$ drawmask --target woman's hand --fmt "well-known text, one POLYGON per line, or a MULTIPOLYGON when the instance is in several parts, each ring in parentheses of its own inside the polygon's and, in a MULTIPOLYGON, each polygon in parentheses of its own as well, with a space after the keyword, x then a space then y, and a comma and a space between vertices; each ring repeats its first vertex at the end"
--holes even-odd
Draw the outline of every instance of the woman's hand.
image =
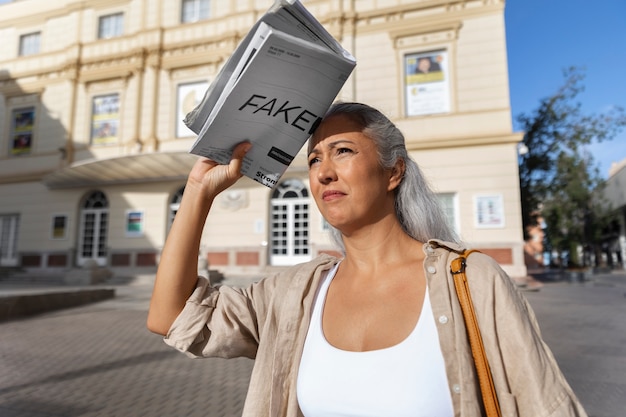
POLYGON ((215 197, 218 194, 231 186, 242 176, 241 171, 243 158, 252 146, 250 142, 242 142, 236 146, 233 152, 229 165, 221 165, 209 159, 201 157, 194 165, 189 175, 187 185, 198 189, 209 198, 215 197))

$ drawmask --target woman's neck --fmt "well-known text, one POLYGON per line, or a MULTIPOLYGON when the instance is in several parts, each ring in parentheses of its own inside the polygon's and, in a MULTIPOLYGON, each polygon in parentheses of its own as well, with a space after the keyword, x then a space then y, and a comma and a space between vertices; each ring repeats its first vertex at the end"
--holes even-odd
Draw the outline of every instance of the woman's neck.
POLYGON ((346 255, 342 265, 356 271, 370 272, 383 271, 390 265, 399 264, 412 260, 423 258, 422 243, 411 238, 402 228, 397 221, 390 224, 379 224, 368 228, 364 228, 349 236, 343 236, 343 240, 346 251, 346 255))

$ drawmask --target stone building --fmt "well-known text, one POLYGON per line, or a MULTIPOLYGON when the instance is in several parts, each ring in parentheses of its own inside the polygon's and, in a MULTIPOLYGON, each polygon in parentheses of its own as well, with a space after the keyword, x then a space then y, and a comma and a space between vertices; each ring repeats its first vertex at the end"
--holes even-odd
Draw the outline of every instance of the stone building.
MULTIPOLYGON (((242 37, 270 4, 272 0, 56 0, 17 0, 0 7, 0 265, 34 269, 66 271, 93 262, 111 268, 155 266, 185 185, 185 177, 195 158, 187 153, 195 138, 182 122, 184 115, 194 107, 242 37)), ((368 103, 384 111, 405 133, 409 150, 431 180, 447 212, 448 218, 467 243, 493 256, 514 277, 525 275, 516 147, 522 135, 512 131, 508 83, 503 0, 303 0, 303 4, 357 59, 357 67, 338 98, 368 103), (419 68, 428 63, 435 72, 420 75, 419 68)), ((219 197, 204 231, 200 256, 214 268, 232 274, 259 273, 333 251, 324 222, 310 197, 305 157, 302 151, 274 190, 245 179, 219 197)))
POLYGON ((611 220, 603 235, 602 254, 603 258, 599 260, 598 264, 620 269, 626 268, 626 159, 612 164, 605 187, 602 192, 603 200, 610 212, 611 220))

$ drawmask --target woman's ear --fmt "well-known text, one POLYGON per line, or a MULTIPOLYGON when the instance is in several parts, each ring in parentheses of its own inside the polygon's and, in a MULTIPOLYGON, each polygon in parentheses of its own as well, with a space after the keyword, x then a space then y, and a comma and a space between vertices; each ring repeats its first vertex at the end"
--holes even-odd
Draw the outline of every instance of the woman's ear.
POLYGON ((390 172, 389 184, 388 191, 395 190, 399 186, 403 179, 406 167, 405 162, 403 158, 398 158, 395 164, 392 168, 390 172))

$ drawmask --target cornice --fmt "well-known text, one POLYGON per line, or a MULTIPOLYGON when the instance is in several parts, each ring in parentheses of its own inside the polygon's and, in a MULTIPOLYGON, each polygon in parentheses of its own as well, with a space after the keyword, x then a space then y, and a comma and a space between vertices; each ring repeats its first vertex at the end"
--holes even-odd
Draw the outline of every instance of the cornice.
POLYGON ((487 8, 493 8, 500 9, 504 8, 505 0, 429 0, 412 3, 407 3, 395 6, 379 8, 373 10, 361 12, 357 12, 357 18, 360 20, 369 20, 384 16, 388 16, 392 18, 405 15, 409 15, 429 9, 437 8, 441 8, 447 11, 460 11, 458 10, 470 11, 475 10, 481 13, 487 8), (467 7, 472 4, 476 6, 467 7))
POLYGON ((480 16, 491 13, 503 12, 504 6, 504 0, 432 0, 411 4, 407 4, 357 13, 355 26, 358 33, 385 31, 392 33, 427 32, 421 27, 435 27, 451 24, 455 25, 472 16, 480 16))
POLYGON ((510 144, 519 143, 523 137, 523 133, 519 132, 515 132, 510 134, 489 136, 465 137, 438 138, 433 140, 421 141, 411 140, 407 138, 407 150, 411 151, 418 150, 424 150, 448 148, 453 148, 479 146, 502 144, 510 144))
POLYGON ((463 25, 461 21, 455 21, 429 22, 428 23, 417 25, 413 24, 409 26, 402 27, 389 31, 389 36, 397 47, 402 40, 417 37, 427 37, 431 36, 435 33, 444 33, 447 37, 455 40, 458 39, 460 29, 463 25))
POLYGON ((193 42, 188 42, 176 44, 168 44, 163 46, 161 57, 161 67, 166 70, 170 70, 183 67, 220 62, 228 58, 241 40, 243 34, 236 32, 230 32, 219 37, 193 42))
POLYGON ((80 62, 78 70, 78 80, 83 83, 114 78, 120 78, 124 79, 129 78, 132 74, 145 68, 146 56, 146 51, 143 49, 137 49, 122 55, 102 56, 95 59, 80 62))
MULTIPOLYGON (((34 173, 17 174, 13 174, 5 176, 0 174, 0 184, 11 184, 31 182, 38 182, 42 180, 45 176, 55 171, 56 170, 47 170, 45 171, 41 171, 34 173)), ((2 161, 0 158, 0 162, 2 161)))
POLYGON ((442 19, 435 21, 431 19, 418 26, 412 25, 399 25, 388 33, 392 39, 395 39, 411 35, 420 35, 433 32, 452 31, 457 32, 462 26, 462 22, 458 20, 442 19))
POLYGON ((44 86, 53 81, 76 80, 83 83, 116 78, 126 79, 134 74, 147 68, 159 68, 170 71, 175 69, 222 62, 230 55, 240 40, 241 34, 233 32, 218 38, 168 45, 152 45, 147 48, 136 48, 121 54, 98 54, 91 58, 83 58, 80 47, 78 53, 74 52, 74 46, 60 52, 48 54, 61 56, 68 55, 67 60, 56 59, 54 65, 44 66, 29 65, 27 70, 15 71, 10 69, 20 66, 11 63, 24 58, 18 58, 9 63, 7 72, 0 75, 0 91, 10 94, 14 91, 19 91, 18 83, 22 85, 36 86, 40 84, 44 86))
MULTIPOLYGON (((27 14, 15 18, 4 20, 0 20, 0 29, 11 27, 43 26, 47 20, 66 16, 72 13, 82 11, 90 8, 99 9, 110 8, 131 3, 131 0, 76 0, 78 1, 68 2, 65 6, 59 7, 58 5, 48 10, 40 11, 29 9, 27 14)), ((50 3, 55 3, 51 1, 50 3)))
MULTIPOLYGON (((106 41, 109 48, 100 40, 83 44, 74 44, 61 51, 40 54, 30 57, 21 57, 5 62, 8 74, 0 76, 0 83, 7 79, 17 79, 20 84, 25 82, 35 84, 63 80, 78 80, 82 82, 90 82, 102 79, 125 78, 148 67, 170 71, 181 68, 220 63, 227 59, 246 32, 234 30, 191 42, 166 42, 167 29, 152 29, 106 41), (28 60, 37 60, 38 64, 28 63, 28 60), (127 45, 136 47, 132 49, 123 49, 127 45)), ((345 33, 344 26, 349 25, 358 33, 370 31, 387 31, 395 44, 411 42, 411 38, 442 32, 446 38, 456 39, 466 17, 472 14, 483 15, 491 10, 501 12, 504 6, 504 0, 427 0, 412 4, 406 4, 358 13, 332 12, 322 17, 324 23, 335 37, 339 38, 345 33)), ((107 0, 72 1, 62 9, 66 11, 112 4, 107 0)), ((124 4, 129 0, 114 0, 116 4, 124 4)))
POLYGON ((21 96, 35 94, 42 95, 46 87, 50 83, 43 79, 30 80, 26 82, 19 82, 15 79, 5 79, 0 81, 0 93, 6 98, 18 97, 21 96))

